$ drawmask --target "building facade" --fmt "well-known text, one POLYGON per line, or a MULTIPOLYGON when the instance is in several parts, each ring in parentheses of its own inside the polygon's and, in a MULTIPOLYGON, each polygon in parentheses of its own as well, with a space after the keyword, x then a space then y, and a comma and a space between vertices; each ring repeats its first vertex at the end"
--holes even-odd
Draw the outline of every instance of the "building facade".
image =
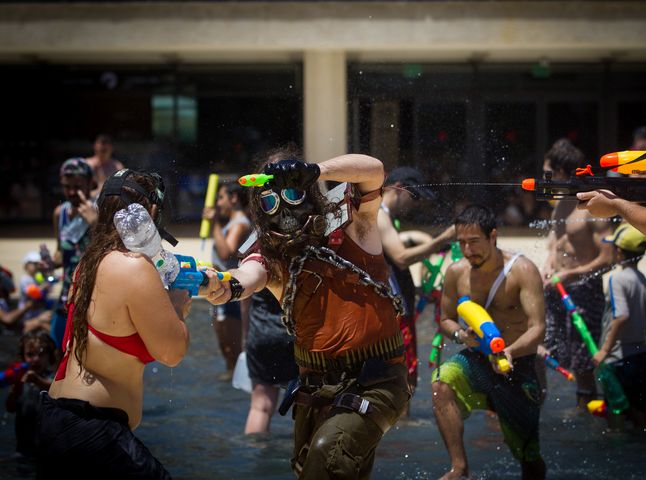
MULTIPOLYGON (((47 221, 59 199, 57 168, 69 156, 91 156, 93 137, 102 132, 114 137, 115 155, 129 166, 158 169, 175 191, 175 220, 191 220, 199 216, 207 174, 212 171, 233 175, 250 171, 253 158, 265 149, 293 141, 303 147, 306 159, 317 162, 348 151, 369 153, 382 159, 388 168, 403 164, 419 166, 431 182, 512 182, 541 173, 543 154, 555 139, 567 136, 582 149, 592 164, 605 152, 630 148, 632 130, 646 123, 646 12, 641 1, 538 1, 314 2, 92 2, 16 2, 0 5, 0 68, 3 112, 0 133, 0 222, 47 221)), ((515 188, 438 188, 445 203, 478 198, 502 210, 511 201, 519 201, 515 188)))

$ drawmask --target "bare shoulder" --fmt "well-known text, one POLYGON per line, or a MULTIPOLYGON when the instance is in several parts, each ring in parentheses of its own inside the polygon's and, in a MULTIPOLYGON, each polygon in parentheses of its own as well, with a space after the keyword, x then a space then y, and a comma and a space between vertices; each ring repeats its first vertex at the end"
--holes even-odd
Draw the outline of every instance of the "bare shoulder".
POLYGON ((115 286, 117 285, 129 287, 133 285, 140 285, 154 279, 161 281, 156 269, 150 260, 144 254, 130 252, 112 251, 104 257, 99 266, 99 272, 108 282, 115 282, 115 286))
POLYGON ((523 255, 521 255, 515 262, 512 268, 510 273, 516 278, 520 281, 524 281, 529 280, 531 281, 536 280, 540 283, 541 282, 539 270, 532 260, 523 255))
POLYGON ((92 169, 96 169, 97 165, 98 165, 96 157, 89 157, 85 159, 88 164, 92 169))
POLYGON ((468 261, 464 258, 456 262, 451 263, 447 269, 445 275, 445 281, 454 281, 463 276, 469 272, 471 267, 468 261))

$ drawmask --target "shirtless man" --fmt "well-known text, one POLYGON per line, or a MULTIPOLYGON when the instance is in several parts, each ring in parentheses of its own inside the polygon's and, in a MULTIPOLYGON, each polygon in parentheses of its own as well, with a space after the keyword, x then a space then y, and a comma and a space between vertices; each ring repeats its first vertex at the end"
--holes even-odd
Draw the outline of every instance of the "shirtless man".
POLYGON ((540 455, 539 442, 539 416, 542 397, 535 369, 536 351, 545 334, 544 303, 540 273, 534 264, 525 257, 500 250, 496 245, 497 234, 494 213, 484 206, 469 206, 457 217, 455 223, 457 238, 465 258, 451 265, 446 272, 441 302, 442 310, 441 328, 446 337, 469 347, 478 347, 473 330, 458 323, 457 302, 460 297, 467 295, 475 302, 486 308, 502 334, 506 347, 503 351, 513 370, 505 375, 484 354, 471 348, 465 348, 437 368, 433 373, 433 405, 437 424, 451 459, 451 470, 443 476, 443 480, 469 477, 469 469, 463 439, 463 421, 474 408, 492 410, 497 413, 505 441, 522 466, 522 479, 544 479, 545 465, 540 455), (502 279, 497 289, 492 288, 498 277, 502 279))
MULTIPOLYGON (((581 313, 594 339, 598 342, 601 331, 601 319, 605 304, 601 275, 590 276, 611 264, 613 254, 611 246, 600 242, 607 235, 613 234, 609 222, 593 218, 587 210, 577 209, 577 201, 564 199, 556 202, 552 216, 553 226, 548 238, 548 255, 543 270, 546 306, 546 348, 563 366, 574 371, 577 383, 577 405, 585 410, 588 402, 595 398, 596 392, 592 360, 578 332, 572 327, 564 306, 552 282, 552 276, 558 276, 581 313)), ((584 156, 568 139, 562 139, 557 141, 547 153, 544 164, 544 171, 552 173, 552 179, 557 181, 570 179, 577 167, 583 166, 584 156)))
POLYGON ((109 135, 101 134, 97 136, 93 146, 94 152, 94 156, 87 158, 86 161, 92 168, 97 186, 91 193, 92 198, 96 198, 100 192, 104 182, 115 172, 124 168, 124 165, 119 161, 112 158, 113 146, 111 137, 109 135))

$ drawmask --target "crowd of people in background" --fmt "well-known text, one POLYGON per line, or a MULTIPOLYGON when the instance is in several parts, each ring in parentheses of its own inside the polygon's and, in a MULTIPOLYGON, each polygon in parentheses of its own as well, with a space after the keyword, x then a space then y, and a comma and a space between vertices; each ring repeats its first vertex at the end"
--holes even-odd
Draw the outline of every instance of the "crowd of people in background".
MULTIPOLYGON (((477 348, 471 330, 458 323, 456 308, 464 295, 478 299, 500 325, 508 345, 504 355, 515 368, 510 376, 503 375, 485 357, 466 347, 433 374, 434 408, 451 463, 445 479, 458 478, 470 472, 461 435, 463 421, 472 409, 486 407, 498 414, 505 441, 522 466, 523 478, 545 478, 545 466, 539 448, 539 416, 545 382, 536 366, 548 355, 573 371, 576 381, 576 405, 582 410, 600 396, 594 371, 602 361, 612 364, 631 404, 626 416, 639 428, 646 427, 646 279, 637 265, 646 250, 646 208, 605 191, 578 194, 579 201, 537 202, 531 191, 509 195, 504 209, 497 211, 456 200, 456 218, 434 236, 420 229, 403 230, 400 222, 438 198, 418 169, 402 166, 386 173, 385 180, 372 177, 383 168, 361 156, 329 160, 320 178, 305 167, 297 148, 290 146, 258 157, 260 166, 297 162, 271 171, 288 179, 276 187, 275 208, 234 182, 220 185, 215 206, 201 213, 212 225, 212 266, 219 271, 241 271, 237 288, 214 279, 202 291, 212 305, 212 324, 225 366, 216 379, 230 383, 242 355, 252 384, 245 434, 268 432, 283 387, 300 376, 311 384, 297 400, 294 470, 305 479, 334 453, 322 447, 341 438, 336 429, 375 433, 372 449, 358 469, 369 474, 379 438, 404 412, 417 384, 416 306, 421 290, 414 282, 408 267, 458 242, 466 258, 448 268, 444 285, 440 328, 446 339, 477 348), (289 234, 270 235, 290 221, 281 213, 281 222, 258 224, 259 213, 278 216, 280 202, 299 208, 307 195, 321 195, 311 187, 316 180, 356 181, 364 190, 349 202, 359 212, 363 202, 371 205, 371 221, 355 213, 354 228, 346 232, 341 258, 354 258, 381 279, 381 266, 367 250, 384 251, 384 280, 403 301, 395 314, 375 313, 387 327, 397 319, 396 331, 382 330, 384 347, 402 338, 401 352, 406 375, 389 363, 392 379, 378 383, 384 391, 355 385, 347 390, 356 398, 393 394, 398 404, 374 425, 347 425, 322 417, 315 400, 325 389, 314 375, 303 376, 303 366, 315 362, 303 348, 319 341, 289 324, 279 301, 292 287, 285 277, 294 266, 286 260, 298 257, 306 247, 289 234), (497 248, 498 225, 526 225, 537 218, 549 225, 547 260, 542 266, 497 248), (585 319, 599 352, 592 356, 571 321, 553 280, 558 278, 585 319), (242 246, 252 235, 259 235, 257 246, 240 264, 242 246), (310 186, 296 192, 295 180, 306 178, 310 186), (606 289, 601 276, 618 264, 622 267, 611 272, 606 289), (273 253, 266 257, 259 254, 262 248, 273 253), (355 173, 347 166, 358 161, 355 173)), ((188 330, 184 321, 190 310, 190 298, 176 291, 165 291, 149 259, 126 255, 110 219, 121 204, 115 197, 97 203, 102 189, 125 165, 112 157, 113 145, 108 134, 96 137, 93 157, 66 159, 59 168, 59 182, 64 197, 53 213, 54 253, 41 246, 24 256, 22 277, 16 282, 16 273, 0 267, 0 329, 19 336, 17 361, 27 364, 8 394, 6 410, 16 415, 16 453, 29 458, 35 456, 39 409, 46 409, 45 434, 49 446, 42 455, 66 472, 62 459, 86 454, 88 445, 78 440, 90 433, 106 456, 125 447, 134 453, 124 456, 117 468, 166 478, 169 474, 132 432, 141 420, 144 364, 154 360, 173 366, 182 360, 188 346, 188 330), (124 434, 120 442, 100 434, 106 423, 77 425, 79 418, 104 421, 124 434), (120 285, 108 298, 91 297, 94 285, 120 285), (138 268, 137 281, 131 284, 123 271, 138 268), (78 396, 77 382, 83 383, 89 393, 78 396), (129 370, 127 385, 122 384, 124 370, 129 370)), ((571 140, 558 139, 544 155, 543 171, 556 180, 566 180, 589 162, 571 140)), ((154 216, 163 199, 152 200, 156 186, 146 174, 134 173, 133 179, 145 192, 136 199, 154 216)), ((631 150, 646 150, 646 126, 636 129, 631 150)), ((334 394, 346 393, 346 379, 338 377, 331 384, 345 385, 334 394)), ((296 300, 298 314, 316 316, 296 300)), ((306 270, 320 280, 316 292, 328 273, 306 270)), ((390 299, 376 298, 385 310, 391 309, 390 299)), ((88 457, 78 468, 87 468, 96 457, 88 457)), ((324 211, 307 211, 311 221, 324 211)), ((323 231, 317 230, 311 241, 316 244, 323 231)), ((363 347, 371 340, 352 339, 363 347)), ((297 231, 307 236, 308 223, 297 231)), ((395 352, 386 359, 394 365, 395 352)))

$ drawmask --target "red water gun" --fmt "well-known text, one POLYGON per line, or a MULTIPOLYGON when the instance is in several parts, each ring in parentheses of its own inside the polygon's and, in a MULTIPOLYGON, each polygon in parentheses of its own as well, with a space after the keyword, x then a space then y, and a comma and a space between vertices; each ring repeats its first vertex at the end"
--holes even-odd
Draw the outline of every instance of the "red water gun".
POLYGON ((29 364, 25 362, 14 362, 6 369, 0 373, 0 387, 10 386, 17 383, 21 380, 23 376, 29 369, 29 364))

